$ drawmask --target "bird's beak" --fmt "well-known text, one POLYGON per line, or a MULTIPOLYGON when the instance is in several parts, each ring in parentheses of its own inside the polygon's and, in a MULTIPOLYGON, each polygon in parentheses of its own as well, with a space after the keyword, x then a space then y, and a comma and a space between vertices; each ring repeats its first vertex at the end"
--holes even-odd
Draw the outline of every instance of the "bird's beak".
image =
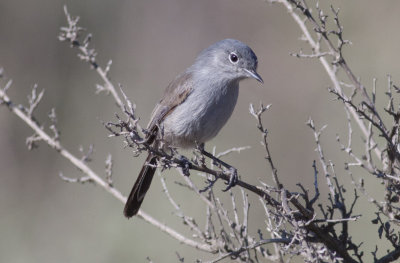
POLYGON ((262 83, 264 83, 262 77, 254 70, 244 69, 245 71, 248 75, 248 77, 253 78, 262 83))

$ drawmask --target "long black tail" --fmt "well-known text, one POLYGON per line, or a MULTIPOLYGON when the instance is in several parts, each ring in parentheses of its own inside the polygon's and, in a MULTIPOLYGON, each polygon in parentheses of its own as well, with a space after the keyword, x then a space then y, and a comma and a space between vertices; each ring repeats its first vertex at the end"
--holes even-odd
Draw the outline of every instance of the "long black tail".
POLYGON ((154 175, 156 170, 156 158, 151 154, 149 154, 138 176, 125 205, 124 210, 124 215, 129 218, 137 214, 147 192, 151 184, 154 175))

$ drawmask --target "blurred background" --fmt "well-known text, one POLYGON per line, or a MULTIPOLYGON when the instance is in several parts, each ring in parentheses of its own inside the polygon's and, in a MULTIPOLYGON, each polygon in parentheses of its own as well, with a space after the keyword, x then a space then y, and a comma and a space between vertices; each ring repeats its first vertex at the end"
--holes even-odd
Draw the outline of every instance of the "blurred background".
MULTIPOLYGON (((225 38, 235 38, 249 44, 258 56, 260 74, 266 82, 262 86, 252 79, 242 82, 239 100, 232 118, 218 136, 206 146, 210 151, 215 146, 217 152, 236 146, 251 146, 249 150, 225 158, 226 162, 234 163, 243 180, 256 185, 260 180, 273 184, 260 142, 261 137, 248 110, 250 103, 272 104, 272 108, 264 115, 273 157, 282 181, 289 189, 298 191, 295 185, 298 181, 312 188, 313 178, 312 161, 317 158, 314 149, 313 135, 305 123, 310 116, 315 120, 317 127, 327 124, 328 128, 322 138, 327 158, 336 161, 339 178, 351 188, 347 177, 343 170, 343 156, 335 139, 337 134, 347 139, 344 110, 327 90, 331 83, 317 60, 301 60, 288 55, 307 46, 299 40, 301 35, 298 27, 282 7, 259 0, 201 0, 100 1, 96 0, 77 1, 39 0, 35 1, 1 0, 0 5, 0 66, 4 68, 6 77, 14 80, 8 94, 15 103, 27 104, 27 96, 35 83, 46 93, 35 115, 47 129, 50 122, 46 116, 52 107, 56 109, 62 144, 73 153, 79 155, 79 147, 88 148, 91 143, 95 146, 91 165, 96 172, 104 175, 104 162, 109 152, 114 156, 114 185, 125 194, 129 192, 145 157, 134 158, 130 149, 124 149, 121 139, 109 137, 101 121, 113 121, 117 109, 112 98, 103 94, 95 96, 95 84, 102 84, 99 75, 76 57, 76 51, 57 39, 59 28, 67 23, 62 9, 65 3, 72 15, 81 17, 80 25, 93 34, 92 46, 97 50, 99 64, 104 66, 110 58, 113 62, 110 75, 114 84, 122 84, 126 93, 137 106, 137 113, 145 127, 152 110, 169 81, 191 64, 198 53, 210 44, 225 38)), ((66 183, 58 177, 59 171, 69 177, 80 177, 80 172, 45 144, 31 152, 26 148, 25 139, 33 133, 22 121, 8 111, 6 107, 0 107, 0 262, 146 262, 147 257, 156 262, 177 262, 176 251, 189 262, 210 256, 183 245, 139 219, 126 220, 122 214, 123 204, 97 186, 66 183)), ((375 76, 383 94, 386 87, 386 75, 390 73, 397 84, 400 55, 398 27, 400 23, 399 1, 342 0, 331 2, 339 11, 345 35, 354 45, 344 48, 349 65, 369 89, 375 76)), ((160 181, 156 178, 143 206, 144 211, 187 235, 191 235, 173 213, 173 209, 162 192, 160 181)), ((189 216, 197 217, 200 224, 204 223, 204 205, 186 189, 178 186, 173 182, 181 180, 175 171, 163 172, 173 196, 189 216)), ((374 214, 363 216, 353 227, 354 240, 365 241, 364 247, 374 248, 376 240, 369 240, 368 233, 362 231, 372 218, 374 214)), ((263 227, 264 214, 258 200, 250 192, 252 233, 263 227)), ((220 183, 215 186, 216 192, 223 198, 227 197, 219 190, 224 186, 220 183)), ((202 179, 193 173, 192 177, 200 186, 204 185, 202 179)), ((360 214, 367 204, 363 200, 356 209, 360 214)), ((326 188, 321 177, 322 196, 326 198, 326 188)))

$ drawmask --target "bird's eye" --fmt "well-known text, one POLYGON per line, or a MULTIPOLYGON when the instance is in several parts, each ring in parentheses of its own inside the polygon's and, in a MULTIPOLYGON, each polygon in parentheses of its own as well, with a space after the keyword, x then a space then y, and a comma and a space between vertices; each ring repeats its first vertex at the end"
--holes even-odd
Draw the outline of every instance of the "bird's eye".
POLYGON ((237 63, 239 59, 237 55, 234 53, 230 53, 229 58, 231 62, 235 64, 236 63, 237 63))

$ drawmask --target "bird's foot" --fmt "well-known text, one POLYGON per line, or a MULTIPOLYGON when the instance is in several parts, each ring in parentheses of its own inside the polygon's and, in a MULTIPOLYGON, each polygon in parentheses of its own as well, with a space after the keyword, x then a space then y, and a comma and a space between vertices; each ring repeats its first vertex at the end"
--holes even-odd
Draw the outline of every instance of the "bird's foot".
POLYGON ((182 172, 185 176, 190 176, 190 173, 191 163, 185 156, 181 155, 179 155, 178 159, 180 164, 180 168, 182 172))
POLYGON ((226 189, 222 190, 225 192, 229 190, 237 184, 238 180, 238 176, 237 171, 234 167, 230 167, 229 172, 230 170, 230 177, 229 181, 225 183, 227 185, 226 189))

